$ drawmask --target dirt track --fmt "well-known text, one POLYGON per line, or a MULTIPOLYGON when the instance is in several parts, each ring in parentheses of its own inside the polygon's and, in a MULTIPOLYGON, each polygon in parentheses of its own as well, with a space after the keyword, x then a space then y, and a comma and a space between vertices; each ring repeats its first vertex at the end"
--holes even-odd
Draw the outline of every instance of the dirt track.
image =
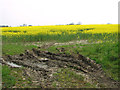
POLYGON ((38 49, 32 49, 32 51, 26 50, 25 53, 19 55, 15 55, 11 56, 12 55, 5 56, 3 57, 2 62, 3 64, 7 64, 7 62, 11 62, 21 66, 23 66, 27 69, 24 70, 24 74, 31 78, 35 79, 34 80, 33 82, 35 82, 39 85, 43 86, 44 87, 50 87, 51 85, 51 83, 54 77, 53 78, 53 73, 55 73, 58 69, 59 68, 73 68, 71 69, 77 72, 75 73, 81 73, 84 77, 87 76, 86 78, 87 78, 93 82, 97 82, 98 83, 98 87, 101 87, 103 85, 106 87, 118 87, 118 82, 115 81, 109 77, 108 78, 102 69, 101 66, 102 65, 96 64, 96 62, 79 54, 78 55, 77 57, 71 56, 73 55, 59 54, 53 53, 46 51, 41 51, 38 49))

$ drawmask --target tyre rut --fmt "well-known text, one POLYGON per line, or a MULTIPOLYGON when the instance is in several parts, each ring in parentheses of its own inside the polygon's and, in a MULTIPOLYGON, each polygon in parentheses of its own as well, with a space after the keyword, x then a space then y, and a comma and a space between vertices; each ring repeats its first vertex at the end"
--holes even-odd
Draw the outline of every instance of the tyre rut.
POLYGON ((3 64, 7 64, 3 62, 12 62, 18 65, 21 65, 25 67, 27 69, 24 71, 27 75, 33 77, 35 81, 42 82, 42 83, 43 84, 39 83, 42 87, 50 87, 50 83, 52 82, 53 74, 54 73, 60 68, 71 68, 78 72, 82 72, 89 76, 91 78, 96 82, 97 82, 99 87, 101 87, 103 84, 106 87, 118 87, 119 84, 120 83, 105 75, 107 74, 102 70, 102 68, 100 64, 95 64, 97 63, 89 58, 87 58, 82 55, 78 54, 78 57, 75 57, 71 55, 61 54, 52 53, 47 51, 42 51, 38 49, 34 49, 33 47, 32 51, 26 50, 25 53, 19 55, 15 55, 11 56, 12 55, 4 56, 2 62, 3 64), (30 71, 31 69, 32 71, 32 72, 30 71), (28 73, 29 71, 29 74, 27 74, 28 73), (37 77, 34 77, 35 76, 37 77))

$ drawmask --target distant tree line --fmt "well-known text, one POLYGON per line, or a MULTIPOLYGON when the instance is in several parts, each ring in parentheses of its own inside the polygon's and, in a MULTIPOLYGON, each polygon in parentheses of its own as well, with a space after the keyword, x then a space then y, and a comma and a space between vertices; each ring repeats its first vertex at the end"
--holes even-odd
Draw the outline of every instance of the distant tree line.
POLYGON ((0 25, 0 27, 9 27, 11 26, 5 25, 0 25))
MULTIPOLYGON (((73 22, 65 25, 82 25, 81 22, 79 22, 76 24, 74 24, 73 22)), ((22 24, 24 25, 20 25, 20 27, 28 26, 32 26, 33 25, 22 24)), ((0 25, 0 27, 10 27, 12 26, 4 25, 0 25)), ((112 23, 108 23, 106 24, 110 24, 112 23)), ((58 25, 62 25, 64 24, 60 24, 58 25)), ((18 25, 18 27, 19 27, 19 26, 18 25)))
POLYGON ((66 25, 82 25, 81 24, 81 22, 79 22, 76 24, 74 24, 73 22, 71 23, 66 25))
POLYGON ((31 26, 33 25, 22 24, 24 25, 20 25, 20 27, 27 26, 31 26))

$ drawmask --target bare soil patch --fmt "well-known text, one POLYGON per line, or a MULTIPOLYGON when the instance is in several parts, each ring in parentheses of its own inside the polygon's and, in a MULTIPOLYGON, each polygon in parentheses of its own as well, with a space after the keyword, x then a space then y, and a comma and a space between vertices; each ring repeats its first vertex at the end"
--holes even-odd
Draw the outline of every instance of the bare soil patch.
MULTIPOLYGON (((15 65, 11 65, 8 63, 13 63, 18 65, 21 66, 25 67, 24 72, 23 70, 25 76, 30 77, 32 79, 33 85, 38 85, 42 87, 52 87, 52 83, 54 80, 54 75, 52 74, 56 73, 59 68, 71 68, 72 71, 77 72, 75 73, 81 75, 85 77, 84 81, 94 83, 96 83, 97 87, 109 87, 114 88, 118 87, 119 84, 120 83, 114 80, 110 77, 106 76, 106 74, 102 69, 100 64, 96 64, 96 62, 87 57, 85 57, 82 55, 78 54, 76 58, 76 56, 63 54, 57 53, 53 53, 46 51, 42 51, 38 49, 34 49, 33 47, 32 51, 26 50, 25 53, 18 55, 12 55, 3 56, 2 60, 1 58, 1 62, 4 66, 4 64, 8 65, 13 68, 13 67, 17 67, 15 65)), ((16 68, 20 68, 22 67, 18 67, 16 68)))

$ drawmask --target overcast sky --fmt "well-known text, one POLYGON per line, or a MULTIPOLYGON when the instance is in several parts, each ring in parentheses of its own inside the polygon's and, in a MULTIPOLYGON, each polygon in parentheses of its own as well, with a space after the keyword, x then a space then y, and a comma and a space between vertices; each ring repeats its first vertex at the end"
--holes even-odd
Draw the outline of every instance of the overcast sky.
POLYGON ((83 24, 105 24, 109 23, 116 24, 118 23, 118 1, 120 1, 120 0, 0 0, 0 6, 1 12, 0 17, 1 15, 0 25, 5 25, 18 26, 23 24, 32 25, 49 25, 64 24, 68 24, 72 22, 76 24, 76 23, 80 22, 83 24))

